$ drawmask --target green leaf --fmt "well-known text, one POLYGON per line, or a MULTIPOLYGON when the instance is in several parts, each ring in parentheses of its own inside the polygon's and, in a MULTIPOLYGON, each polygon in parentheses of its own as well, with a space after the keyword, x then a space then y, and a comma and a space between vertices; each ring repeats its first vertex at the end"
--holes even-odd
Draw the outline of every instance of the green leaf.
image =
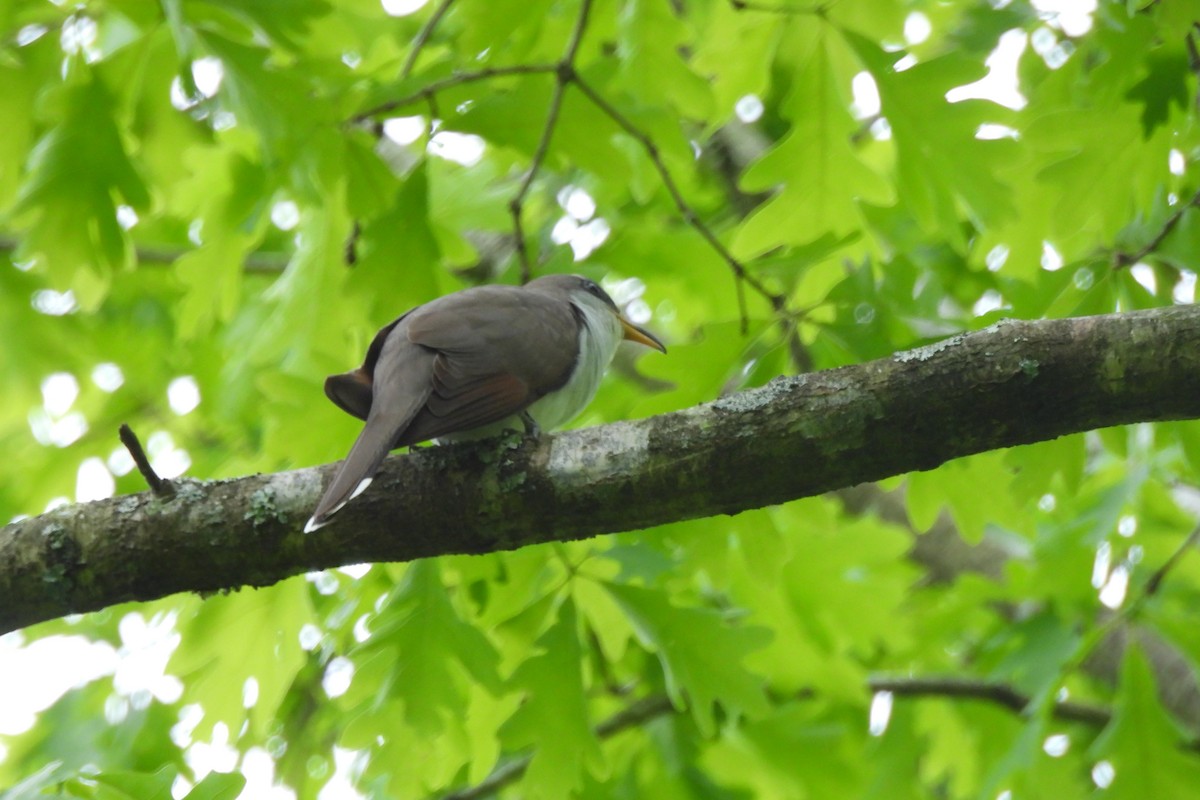
POLYGON ((1005 492, 980 493, 979 486, 1009 486, 1014 476, 1001 455, 992 453, 978 455, 950 462, 934 470, 909 475, 906 500, 913 524, 920 530, 927 530, 934 522, 940 509, 945 508, 950 514, 964 538, 971 542, 978 542, 989 525, 1019 529, 1023 527, 1028 513, 1026 506, 1005 492))
POLYGON ((695 45, 694 70, 709 77, 711 86, 713 123, 723 123, 733 116, 737 101, 748 95, 765 95, 771 78, 770 72, 781 30, 768 15, 745 13, 736 9, 732 3, 716 3, 706 22, 706 29, 695 45))
POLYGON ((240 773, 223 773, 211 772, 185 795, 185 800, 235 800, 241 793, 247 782, 245 776, 240 773))
POLYGON ((663 592, 609 583, 605 586, 626 612, 642 644, 656 652, 663 669, 668 693, 677 708, 689 707, 701 732, 707 735, 714 731, 714 704, 719 703, 731 718, 743 713, 753 716, 763 713, 767 707, 762 681, 742 668, 741 661, 748 654, 764 646, 771 636, 765 628, 733 626, 717 611, 699 608, 683 608, 672 604, 663 592), (721 660, 713 660, 712 653, 722 653, 721 660))
POLYGON ((1115 774, 1110 786, 1098 794, 1105 798, 1187 797, 1200 783, 1200 761, 1185 749, 1186 740, 1177 724, 1170 717, 1159 700, 1150 663, 1139 645, 1131 642, 1125 652, 1112 720, 1088 751, 1093 758, 1107 760, 1112 766, 1115 774))
POLYGON ((554 5, 551 0, 463 0, 452 5, 451 17, 459 26, 462 48, 467 52, 475 54, 493 51, 503 52, 528 46, 528 38, 532 35, 522 23, 531 19, 539 21, 535 27, 539 27, 554 5))
POLYGON ((52 282, 63 288, 72 288, 84 309, 94 309, 105 295, 112 270, 128 263, 129 242, 116 217, 118 198, 138 210, 150 203, 147 188, 127 155, 117 123, 114 97, 88 66, 71 61, 70 80, 47 95, 45 106, 55 123, 30 152, 26 178, 19 192, 14 213, 29 224, 27 236, 20 246, 21 259, 37 259, 48 270, 52 282))
MULTIPOLYGON (((373 635, 352 654, 361 674, 344 700, 348 706, 360 705, 366 711, 377 711, 393 698, 402 704, 405 722, 426 737, 441 732, 460 713, 466 696, 461 681, 454 678, 460 669, 495 694, 499 694, 498 652, 480 630, 462 619, 450 601, 441 577, 438 560, 426 559, 410 564, 403 580, 369 624, 373 635)), ((375 738, 365 721, 376 718, 367 716, 354 731, 348 731, 348 746, 357 746, 359 732, 365 737, 361 745, 375 738)))
POLYGON ((247 717, 256 736, 263 737, 292 681, 304 662, 304 654, 298 647, 300 629, 310 621, 307 584, 302 579, 293 579, 269 588, 210 598, 198 607, 194 616, 180 623, 181 643, 169 662, 168 671, 181 676, 185 684, 183 703, 198 702, 204 710, 204 718, 195 735, 206 736, 217 722, 224 722, 231 732, 237 732, 247 717), (253 677, 258 685, 257 702, 248 710, 244 703, 244 683, 253 677))
MULTIPOLYGON (((206 28, 198 28, 199 37, 205 51, 220 59, 225 73, 218 96, 226 102, 236 118, 246 120, 261 140, 267 163, 286 164, 302 149, 303 143, 320 133, 319 124, 332 122, 326 116, 332 113, 327 105, 307 99, 308 90, 298 73, 277 69, 268 62, 269 52, 263 48, 239 43, 206 28)), ((297 189, 313 191, 310 174, 296 174, 294 184, 297 189)), ((319 151, 308 151, 314 158, 322 156, 319 151)))
POLYGON ((1127 98, 1142 105, 1141 122, 1144 133, 1147 138, 1159 127, 1167 124, 1172 104, 1182 110, 1188 102, 1191 71, 1187 52, 1180 48, 1175 50, 1159 51, 1148 54, 1146 61, 1147 73, 1143 80, 1131 87, 1126 94, 1127 98))
POLYGON ((713 104, 708 82, 691 70, 679 53, 690 48, 692 36, 678 16, 674 15, 668 5, 654 0, 630 0, 623 4, 619 18, 617 51, 619 70, 616 85, 640 101, 657 106, 676 108, 682 117, 708 117, 712 112, 713 104))
POLYGON ((772 709, 764 718, 746 722, 736 736, 723 737, 705 754, 704 763, 720 781, 749 789, 753 797, 781 797, 836 798, 861 796, 866 760, 859 756, 860 737, 866 732, 861 720, 826 712, 817 705, 793 702, 772 709))
POLYGON ((5 134, 0 139, 0 209, 5 209, 15 199, 20 182, 21 165, 27 153, 34 134, 34 121, 27 112, 33 105, 38 85, 31 70, 22 70, 0 64, 0 118, 7 120, 5 134))
POLYGON ((239 19, 254 34, 265 35, 279 43, 294 48, 298 47, 297 37, 305 33, 316 20, 330 11, 331 5, 323 0, 183 0, 182 5, 184 13, 192 24, 205 24, 207 18, 227 19, 224 15, 239 19), (218 10, 225 14, 214 14, 218 10))
POLYGON ((114 789, 122 796, 134 800, 168 800, 172 798, 171 788, 177 774, 176 769, 169 767, 164 767, 153 774, 122 771, 105 771, 95 775, 96 782, 114 789))
POLYGON ((52 785, 62 783, 69 775, 69 770, 65 769, 62 762, 53 762, 40 767, 37 771, 30 774, 18 783, 0 792, 0 800, 33 800, 46 797, 45 790, 52 785))
POLYGON ((530 764, 522 783, 522 796, 534 798, 559 798, 571 796, 580 786, 584 767, 595 773, 603 769, 604 760, 590 721, 582 672, 583 658, 574 603, 568 596, 562 600, 554 622, 537 641, 538 654, 531 657, 518 667, 509 682, 510 687, 522 693, 524 701, 500 731, 502 741, 516 750, 529 745, 534 748, 530 764))
POLYGON ((951 103, 945 97, 949 90, 983 77, 978 61, 961 55, 943 56, 899 72, 894 68, 899 55, 885 52, 878 44, 856 34, 849 33, 845 36, 875 80, 879 90, 882 114, 888 119, 896 146, 897 185, 904 201, 926 230, 961 246, 959 206, 977 225, 988 226, 1014 217, 1015 211, 1008 188, 996 177, 1000 167, 1012 158, 1011 143, 1002 140, 986 141, 975 138, 980 125, 1007 121, 1008 112, 996 104, 974 99, 951 103))
POLYGON ((1081 639, 1079 632, 1057 615, 1048 610, 1015 623, 999 635, 983 649, 980 658, 980 666, 986 669, 991 677, 1039 700, 1057 687, 1061 680, 1064 668, 1077 653, 1081 639))
POLYGON ((795 30, 782 46, 793 50, 792 57, 797 59, 797 70, 792 87, 780 110, 793 125, 787 135, 745 171, 740 187, 749 192, 780 189, 741 225, 733 241, 735 254, 746 259, 783 245, 800 245, 831 237, 848 237, 863 225, 858 206, 861 201, 888 202, 889 190, 878 174, 865 164, 850 143, 859 125, 850 114, 839 61, 845 59, 839 42, 831 37, 824 25, 795 30))

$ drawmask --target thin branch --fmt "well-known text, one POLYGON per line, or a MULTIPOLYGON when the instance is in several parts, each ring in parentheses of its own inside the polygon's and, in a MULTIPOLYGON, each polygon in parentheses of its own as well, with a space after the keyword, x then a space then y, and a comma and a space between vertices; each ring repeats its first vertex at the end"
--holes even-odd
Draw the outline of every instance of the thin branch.
POLYGON ((1171 555, 1151 576, 1138 592, 1127 598, 1116 613, 1106 613, 1109 609, 1100 609, 1107 614, 1101 617, 1101 621, 1087 632, 1070 658, 1062 667, 1062 674, 1066 675, 1082 667, 1110 636, 1123 634, 1127 628, 1131 628, 1144 606, 1161 588, 1162 584, 1187 551, 1193 547, 1200 538, 1200 525, 1197 525, 1171 555))
POLYGON ((529 167, 516 194, 508 204, 512 216, 517 250, 521 271, 521 283, 527 283, 531 276, 531 266, 523 230, 522 218, 523 206, 531 186, 545 159, 555 130, 566 88, 575 76, 574 64, 587 24, 592 0, 582 0, 578 17, 565 53, 557 65, 555 86, 540 139, 529 167))
MULTIPOLYGON (((941 678, 903 678, 873 677, 868 680, 868 686, 872 692, 890 692, 895 695, 909 697, 938 697, 972 699, 985 701, 1000 705, 1019 714, 1025 713, 1030 708, 1031 698, 1019 692, 1007 684, 951 677, 941 678)), ((1065 721, 1078 722, 1101 727, 1111 721, 1111 711, 1100 706, 1066 701, 1054 703, 1052 713, 1055 718, 1065 721)))
POLYGON ((427 100, 430 96, 455 87, 499 77, 555 73, 558 69, 558 63, 550 64, 523 64, 485 68, 477 71, 457 73, 441 80, 434 81, 417 91, 393 100, 378 105, 363 111, 350 118, 350 123, 362 123, 373 117, 391 112, 422 100, 427 100))
POLYGON ((623 113, 603 97, 575 71, 574 62, 587 22, 592 0, 584 0, 564 58, 553 64, 527 64, 485 68, 477 71, 460 73, 429 84, 417 91, 367 109, 350 118, 350 123, 361 123, 373 117, 391 112, 421 100, 432 102, 433 96, 443 91, 470 83, 511 75, 556 74, 556 85, 540 141, 517 194, 510 203, 523 279, 527 280, 531 270, 523 233, 522 212, 524 202, 534 178, 544 162, 557 120, 566 86, 573 83, 605 114, 640 144, 650 159, 679 212, 687 224, 696 230, 729 266, 734 274, 742 331, 747 332, 749 316, 742 284, 747 284, 768 301, 775 313, 784 313, 786 309, 785 297, 775 293, 746 269, 745 265, 727 248, 684 198, 653 140, 623 113))
POLYGON ((175 490, 170 481, 160 478, 151 465, 138 437, 127 424, 121 424, 119 428, 119 438, 129 452, 142 476, 143 476, 152 492, 159 498, 169 498, 174 496, 175 490))
MULTIPOLYGON (((1018 714, 1026 713, 1032 699, 1007 684, 951 677, 909 677, 901 678, 874 676, 868 679, 867 688, 871 693, 888 692, 900 697, 936 697, 977 700, 997 704, 1018 714)), ((603 740, 674 711, 674 707, 667 695, 651 695, 633 703, 596 726, 594 732, 597 738, 603 740)), ((529 768, 533 755, 527 754, 505 762, 483 781, 474 786, 444 795, 442 800, 478 800, 518 781, 529 768)), ((1095 705, 1065 701, 1054 703, 1052 714, 1056 719, 1101 727, 1109 723, 1113 714, 1109 709, 1095 705)), ((810 690, 803 690, 782 700, 810 699, 816 695, 810 690)))
POLYGON ((436 27, 455 0, 443 0, 426 22, 413 40, 411 48, 400 73, 400 79, 405 80, 410 76, 420 52, 428 41, 436 27))
POLYGON ((1195 546, 1200 539, 1200 525, 1198 525, 1171 555, 1152 575, 1145 585, 1142 597, 1147 598, 1154 596, 1159 590, 1163 582, 1170 572, 1187 552, 1195 546))
POLYGON ((1117 250, 1113 254, 1113 268, 1120 269, 1135 264, 1158 249, 1166 238, 1175 228, 1190 208, 1200 207, 1200 191, 1198 191, 1189 202, 1178 208, 1164 223, 1162 227, 1152 239, 1136 251, 1131 253, 1117 250))
MULTIPOLYGON (((782 296, 775 294, 747 270, 740 260, 734 256, 684 198, 675 181, 662 158, 658 148, 651 138, 579 76, 575 74, 573 82, 594 104, 640 144, 654 166, 684 220, 699 233, 731 268, 738 283, 744 282, 769 301, 775 310, 781 310, 784 305, 782 296)), ((739 291, 739 310, 741 317, 743 333, 748 329, 748 315, 743 294, 739 291)))
MULTIPOLYGON (((1200 22, 1193 22, 1192 27, 1185 39, 1188 55, 1189 69, 1195 76, 1200 76, 1200 49, 1197 45, 1197 37, 1200 37, 1200 22)), ((1195 100, 1200 104, 1200 96, 1195 100)))
POLYGON ((728 0, 735 11, 753 11, 782 14, 808 15, 806 14, 821 15, 827 12, 829 6, 825 4, 801 7, 788 4, 777 4, 758 2, 751 0, 728 0))
MULTIPOLYGON (((409 52, 399 75, 401 82, 408 79, 422 50, 432 35, 434 30, 455 0, 443 0, 438 6, 413 39, 409 52)), ((344 248, 344 259, 347 266, 354 266, 358 259, 357 249, 361 231, 361 220, 354 220, 352 229, 344 248)), ((429 120, 429 139, 432 139, 436 117, 436 105, 431 95, 428 99, 431 109, 429 120)), ((378 129, 374 132, 377 140, 382 137, 382 126, 377 123, 378 129)))

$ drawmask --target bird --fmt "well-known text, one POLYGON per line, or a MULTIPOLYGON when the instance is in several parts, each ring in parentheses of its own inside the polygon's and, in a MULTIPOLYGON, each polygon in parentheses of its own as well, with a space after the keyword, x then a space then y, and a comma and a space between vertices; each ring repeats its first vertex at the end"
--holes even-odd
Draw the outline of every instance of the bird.
POLYGON ((666 352, 661 339, 625 318, 607 292, 591 279, 579 275, 555 274, 536 278, 522 286, 490 285, 468 288, 441 297, 406 312, 375 334, 360 368, 326 378, 325 394, 340 408, 366 424, 326 488, 304 530, 308 534, 327 524, 336 512, 366 489, 389 451, 433 439, 436 443, 484 438, 520 428, 533 435, 565 425, 589 404, 623 339, 666 352))

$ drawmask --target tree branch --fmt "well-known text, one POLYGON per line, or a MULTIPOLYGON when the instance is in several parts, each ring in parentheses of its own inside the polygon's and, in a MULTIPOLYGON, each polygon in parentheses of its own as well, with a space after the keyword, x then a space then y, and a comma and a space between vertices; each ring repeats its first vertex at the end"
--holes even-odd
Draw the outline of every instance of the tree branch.
POLYGON ((483 553, 554 540, 570 540, 771 505, 914 470, 929 470, 953 458, 1117 424, 1200 417, 1200 306, 1179 306, 1123 314, 1029 322, 1011 321, 873 362, 773 381, 768 386, 670 414, 533 439, 427 448, 386 461, 373 486, 317 536, 299 532, 334 465, 223 481, 176 481, 176 496, 168 502, 145 493, 64 507, 7 525, 0 534, 0 631, 129 600, 149 600, 177 592, 266 585, 306 571, 362 562, 401 561, 452 553, 483 553))
POLYGON ((564 54, 557 67, 555 85, 540 138, 532 159, 515 196, 510 200, 509 207, 513 222, 514 234, 521 275, 521 283, 527 283, 531 277, 532 270, 523 230, 523 207, 529 191, 548 153, 553 134, 556 127, 566 89, 575 74, 574 63, 587 26, 592 0, 582 0, 576 23, 564 54))
MULTIPOLYGON (((1032 699, 1006 684, 969 678, 947 677, 907 677, 901 678, 873 677, 867 682, 872 692, 889 692, 897 696, 912 697, 935 697, 978 700, 997 704, 1019 714, 1024 713, 1030 705, 1032 699)), ((1052 707, 1052 714, 1057 719, 1070 722, 1079 722, 1099 727, 1106 725, 1111 719, 1111 711, 1099 706, 1067 701, 1056 701, 1052 707)))
POLYGON ((1119 269, 1133 265, 1145 258, 1158 249, 1190 209, 1200 207, 1200 190, 1188 202, 1178 207, 1175 212, 1166 219, 1161 227, 1152 238, 1136 251, 1130 252, 1118 250, 1114 251, 1112 256, 1114 268, 1119 269))
MULTIPOLYGON (((922 698, 927 697, 975 700, 997 704, 1018 714, 1024 713, 1032 699, 1006 684, 980 680, 948 677, 907 677, 901 678, 874 676, 867 680, 867 689, 872 693, 889 692, 898 697, 922 698)), ((599 724, 594 729, 596 737, 602 740, 675 711, 667 695, 655 694, 639 699, 599 724)), ((504 762, 485 779, 476 785, 444 795, 442 800, 478 800, 514 783, 524 775, 532 760, 532 755, 524 755, 504 762)), ((1100 706, 1066 701, 1054 702, 1051 713, 1057 719, 1067 722, 1078 722, 1098 727, 1106 726, 1113 716, 1110 710, 1100 706)), ((806 691, 799 694, 799 699, 812 698, 813 692, 806 691)))
POLYGON ((404 96, 388 101, 367 109, 351 117, 349 121, 356 124, 366 122, 373 117, 389 113, 418 102, 424 101, 440 92, 459 86, 475 82, 506 76, 554 73, 558 67, 557 63, 549 64, 522 64, 484 68, 476 71, 456 73, 446 78, 432 82, 421 89, 404 96))
POLYGON ((402 67, 400 75, 402 81, 409 77, 422 50, 432 35, 434 30, 448 11, 454 0, 442 0, 418 33, 411 44, 409 52, 402 67))
POLYGON ((745 306, 743 283, 750 285, 755 291, 768 300, 777 312, 784 308, 784 299, 772 291, 745 268, 744 264, 724 245, 709 226, 701 219, 684 197, 662 158, 658 147, 650 137, 578 75, 575 75, 573 82, 588 99, 631 137, 637 141, 650 159, 684 221, 699 233, 709 245, 733 271, 744 333, 748 326, 748 316, 745 306))

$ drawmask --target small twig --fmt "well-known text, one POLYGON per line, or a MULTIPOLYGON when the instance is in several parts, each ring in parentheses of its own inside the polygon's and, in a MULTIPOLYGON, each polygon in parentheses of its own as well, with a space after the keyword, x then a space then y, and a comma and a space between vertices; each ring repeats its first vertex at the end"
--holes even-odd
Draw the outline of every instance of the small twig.
POLYGON ((161 498, 169 498, 174 496, 175 490, 170 481, 161 479, 151 466, 148 458, 137 436, 127 424, 121 424, 119 428, 119 438, 132 457, 139 471, 155 495, 161 498))
POLYGON ((803 7, 786 4, 774 4, 758 2, 751 0, 728 0, 735 11, 755 11, 782 14, 795 14, 800 15, 807 14, 822 15, 828 10, 827 5, 823 4, 803 7))
POLYGON ((352 267, 356 265, 358 261, 358 245, 362 230, 360 221, 354 220, 351 231, 345 242, 343 255, 345 264, 352 267))
POLYGON ((1185 41, 1189 56, 1189 69, 1195 74, 1200 76, 1200 49, 1197 45, 1197 37, 1200 36, 1200 23, 1194 22, 1191 30, 1185 38, 1185 41))
POLYGON ((1198 525, 1171 555, 1151 576, 1145 585, 1143 592, 1143 598, 1153 597, 1159 590, 1163 581, 1188 550, 1192 549, 1200 539, 1200 525, 1198 525))
POLYGON ((426 138, 426 144, 430 143, 437 131, 438 120, 440 119, 440 114, 437 102, 436 95, 431 94, 426 97, 426 101, 429 109, 429 114, 426 138))
POLYGON ((813 371, 815 364, 811 353, 800 337, 798 320, 793 318, 785 317, 779 322, 783 327, 790 360, 798 373, 807 373, 813 371))
POLYGON ((1137 263, 1156 250, 1179 223, 1184 215, 1189 209, 1200 206, 1200 190, 1188 202, 1177 209, 1164 223, 1162 227, 1150 241, 1133 253, 1118 251, 1113 252, 1113 265, 1115 269, 1120 269, 1137 263))
MULTIPOLYGON (((656 144, 628 118, 579 76, 575 74, 573 82, 594 104, 640 144, 650 159, 685 222, 698 232, 731 268, 738 283, 744 282, 769 301, 775 309, 783 307, 783 298, 773 293, 760 281, 747 271, 745 267, 719 239, 712 230, 699 216, 685 199, 666 166, 656 144)), ((743 334, 748 330, 748 314, 743 293, 739 292, 738 300, 743 334)))
POLYGON ((388 113, 428 98, 432 95, 458 86, 505 76, 555 73, 558 68, 558 63, 551 64, 523 64, 485 68, 477 71, 457 73, 441 80, 431 82, 420 90, 362 111, 350 118, 349 122, 358 124, 378 115, 388 113))
MULTIPOLYGON (((997 704, 1020 714, 1026 712, 1032 700, 1006 684, 960 678, 899 678, 873 677, 868 680, 868 686, 872 692, 886 691, 898 696, 915 697, 927 696, 975 699, 997 704)), ((1111 719, 1111 711, 1098 706, 1064 701, 1054 703, 1052 715, 1061 720, 1084 723, 1097 726, 1105 726, 1111 719)))
POLYGON ((592 0, 582 0, 579 14, 565 53, 556 66, 556 82, 541 136, 528 169, 515 196, 510 200, 509 207, 512 216, 518 257, 521 271, 521 284, 527 283, 531 277, 531 265, 523 231, 522 216, 524 203, 532 184, 546 157, 557 123, 566 87, 575 77, 574 62, 585 31, 592 0))
POLYGON ((402 67, 399 79, 404 80, 410 76, 420 52, 428 41, 434 30, 455 0, 443 0, 426 22, 413 40, 409 53, 402 67))
MULTIPOLYGON (((477 71, 459 73, 429 84, 417 91, 365 110, 350 118, 350 123, 361 123, 375 116, 388 113, 422 100, 432 102, 434 95, 451 88, 497 77, 553 73, 556 77, 556 85, 542 135, 530 166, 516 195, 510 203, 523 279, 527 279, 531 270, 524 240, 521 216, 522 208, 532 182, 544 162, 561 107, 563 95, 568 84, 574 84, 598 108, 641 145, 654 166, 677 209, 688 225, 697 231, 731 269, 734 275, 742 332, 748 331, 749 317, 742 283, 747 284, 768 301, 777 313, 786 309, 784 297, 773 292, 760 280, 748 271, 745 266, 721 241, 684 198, 653 140, 618 109, 603 97, 574 70, 574 60, 587 23, 591 0, 584 0, 566 54, 554 64, 525 64, 485 68, 477 71)), ((824 6, 813 10, 823 11, 824 6)))

